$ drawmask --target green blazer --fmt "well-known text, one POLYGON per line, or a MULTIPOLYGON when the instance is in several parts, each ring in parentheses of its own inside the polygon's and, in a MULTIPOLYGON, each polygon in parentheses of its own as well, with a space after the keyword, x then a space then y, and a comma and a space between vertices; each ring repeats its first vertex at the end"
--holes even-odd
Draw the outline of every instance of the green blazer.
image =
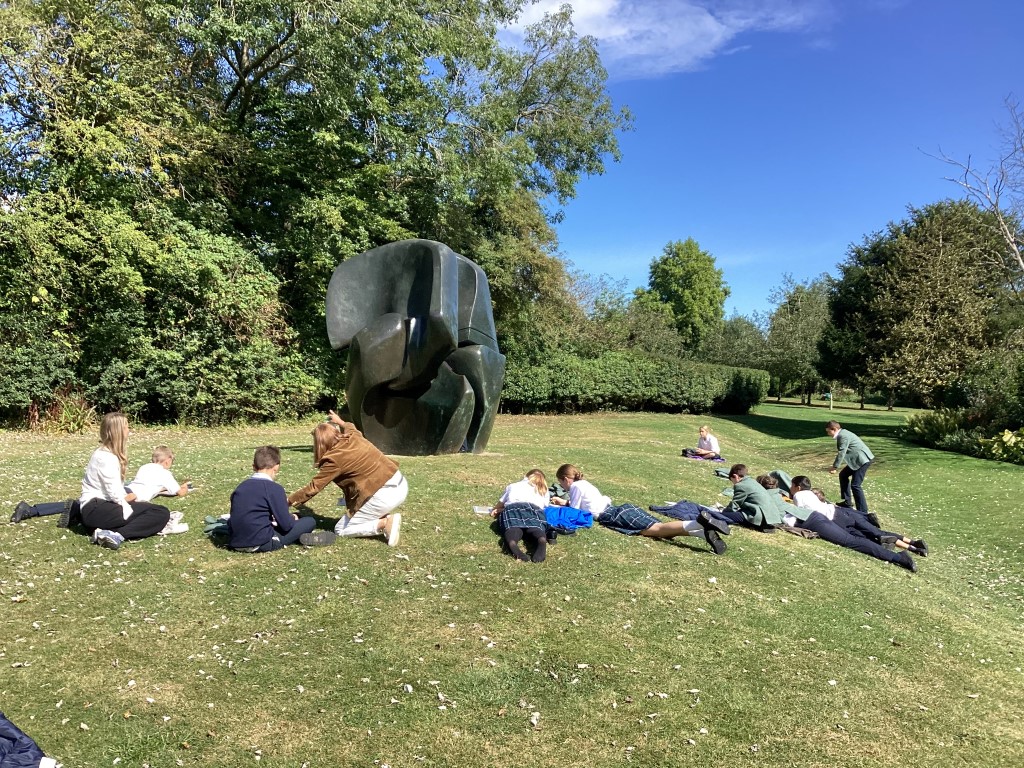
POLYGON ((783 499, 784 494, 781 488, 766 489, 777 510, 783 517, 787 514, 791 514, 799 521, 803 522, 810 513, 810 510, 800 508, 795 505, 788 502, 783 499))
POLYGON ((772 498, 768 491, 753 478, 748 476, 736 483, 733 488, 733 498, 725 510, 740 513, 749 524, 758 528, 764 528, 782 523, 783 514, 779 507, 772 498))
POLYGON ((855 434, 845 429, 841 429, 836 433, 837 449, 837 454, 833 464, 834 468, 839 469, 844 462, 852 470, 856 470, 874 459, 874 455, 862 440, 855 434))

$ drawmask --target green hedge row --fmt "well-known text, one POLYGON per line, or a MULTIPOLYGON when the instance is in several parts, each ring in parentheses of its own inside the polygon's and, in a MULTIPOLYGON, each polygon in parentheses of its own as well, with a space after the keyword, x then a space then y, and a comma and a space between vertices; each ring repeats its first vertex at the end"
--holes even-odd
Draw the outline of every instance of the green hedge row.
POLYGON ((764 398, 770 385, 767 371, 683 361, 668 362, 624 353, 608 353, 596 359, 584 359, 571 355, 556 356, 535 367, 511 367, 506 372, 502 398, 502 411, 514 413, 560 413, 602 410, 669 411, 744 413, 764 398))

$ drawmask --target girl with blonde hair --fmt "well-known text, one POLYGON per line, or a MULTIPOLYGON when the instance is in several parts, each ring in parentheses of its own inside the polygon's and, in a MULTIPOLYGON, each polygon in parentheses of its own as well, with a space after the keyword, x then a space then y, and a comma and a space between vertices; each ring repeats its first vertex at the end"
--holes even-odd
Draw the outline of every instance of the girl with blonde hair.
POLYGON ((128 419, 120 411, 104 414, 100 424, 100 445, 93 453, 86 467, 82 482, 82 492, 79 500, 82 523, 91 531, 93 543, 115 550, 127 539, 134 540, 149 537, 164 530, 170 520, 170 511, 165 507, 137 500, 134 494, 127 491, 124 485, 127 465, 128 419))
POLYGON ((546 558, 547 528, 544 510, 551 500, 545 475, 540 469, 530 469, 522 479, 507 486, 490 514, 496 518, 505 545, 512 556, 521 561, 540 563, 546 558), (528 540, 527 546, 532 548, 532 555, 523 551, 520 545, 524 540, 528 540))
POLYGON ((345 422, 333 411, 329 411, 329 421, 317 425, 312 432, 316 475, 307 485, 288 496, 289 506, 303 505, 332 482, 342 489, 347 512, 336 524, 334 531, 315 531, 307 535, 310 541, 320 545, 331 543, 336 536, 369 537, 382 535, 390 546, 398 545, 402 514, 393 512, 406 500, 409 485, 395 462, 369 442, 354 424, 345 422))

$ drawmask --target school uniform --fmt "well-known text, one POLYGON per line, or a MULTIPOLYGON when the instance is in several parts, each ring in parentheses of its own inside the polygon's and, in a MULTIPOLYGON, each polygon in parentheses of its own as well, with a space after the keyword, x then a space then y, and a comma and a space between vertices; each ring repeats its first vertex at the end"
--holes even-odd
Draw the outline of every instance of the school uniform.
POLYGON ((869 509, 861 484, 875 456, 867 446, 857 435, 846 429, 840 429, 835 436, 837 443, 837 454, 833 464, 834 469, 842 468, 839 473, 840 490, 842 498, 847 505, 854 504, 859 511, 866 515, 869 509))
POLYGON ((732 500, 722 513, 732 522, 745 523, 759 529, 764 529, 783 523, 783 513, 772 498, 768 491, 753 478, 748 476, 743 478, 733 486, 733 493, 732 500))

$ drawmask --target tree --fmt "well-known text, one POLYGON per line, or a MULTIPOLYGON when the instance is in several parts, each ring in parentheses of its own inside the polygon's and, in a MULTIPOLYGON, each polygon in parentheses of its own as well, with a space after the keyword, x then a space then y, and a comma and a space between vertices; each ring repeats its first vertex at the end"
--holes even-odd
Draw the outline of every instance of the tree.
POLYGON ((696 356, 706 362, 727 365, 740 365, 751 368, 764 368, 767 352, 763 318, 756 311, 751 317, 743 316, 736 313, 725 319, 717 331, 706 337, 696 356))
POLYGON ((991 217, 967 201, 946 201, 919 208, 909 208, 909 217, 866 239, 862 245, 851 247, 846 262, 840 266, 841 278, 832 285, 829 300, 830 326, 822 335, 820 371, 824 377, 850 382, 859 388, 875 387, 890 393, 890 403, 897 392, 911 393, 928 405, 940 399, 944 391, 995 339, 991 320, 999 288, 993 284, 991 274, 976 269, 977 261, 1005 248, 991 217))
POLYGON ((986 170, 977 169, 970 158, 963 162, 942 155, 943 161, 959 170, 959 175, 947 179, 958 185, 978 208, 988 214, 986 222, 1004 242, 1005 248, 979 254, 978 264, 1001 276, 1007 288, 1018 302, 1024 303, 1024 232, 1021 225, 1024 220, 1024 111, 1013 99, 1007 99, 1006 106, 1010 121, 1002 127, 1002 149, 998 161, 986 170))
POLYGON ((785 275, 783 283, 772 292, 771 299, 776 308, 770 314, 767 337, 765 366, 776 380, 779 398, 793 385, 798 385, 802 400, 805 394, 809 405, 816 384, 820 378, 818 371, 819 355, 818 344, 828 320, 828 285, 824 277, 798 284, 790 275, 785 275))
MULTIPOLYGON (((496 31, 522 11, 526 0, 422 0, 416 3, 358 0, 221 0, 113 0, 99 4, 71 0, 0 4, 0 196, 1 270, 36 258, 20 237, 33 210, 51 226, 30 242, 51 264, 32 262, 51 298, 98 277, 111 282, 113 309, 65 317, 62 302, 36 304, 31 318, 0 317, 0 325, 27 339, 39 327, 61 343, 38 347, 49 363, 10 391, 10 403, 38 397, 67 371, 92 394, 167 417, 179 414, 154 365, 120 368, 100 341, 130 330, 144 336, 137 349, 170 355, 181 339, 157 333, 159 312, 195 321, 197 305, 212 311, 236 334, 204 333, 195 358, 218 367, 217 343, 257 362, 265 355, 295 363, 301 379, 294 387, 309 402, 311 374, 319 396, 337 392, 343 363, 326 345, 323 302, 327 281, 339 261, 394 239, 416 236, 444 240, 492 273, 498 331, 513 356, 542 357, 556 317, 572 299, 551 224, 583 175, 603 172, 606 160, 618 158, 617 132, 629 126, 628 112, 613 108, 594 39, 576 36, 568 6, 530 26, 520 47, 503 46, 496 31), (176 259, 206 278, 188 290, 167 278, 176 259), (222 306, 232 274, 253 288, 236 307, 222 306), (116 376, 131 382, 131 393, 120 387, 116 376), (262 334, 241 332, 247 323, 262 334)), ((22 313, 35 287, 20 280, 0 285, 0 312, 22 313)))
POLYGON ((661 257, 651 262, 649 273, 649 288, 637 292, 636 299, 643 303, 665 304, 670 308, 677 329, 687 349, 696 350, 704 339, 718 329, 724 317, 724 303, 731 292, 723 281, 722 272, 715 265, 714 256, 703 250, 692 237, 684 241, 670 242, 665 246, 661 257))

